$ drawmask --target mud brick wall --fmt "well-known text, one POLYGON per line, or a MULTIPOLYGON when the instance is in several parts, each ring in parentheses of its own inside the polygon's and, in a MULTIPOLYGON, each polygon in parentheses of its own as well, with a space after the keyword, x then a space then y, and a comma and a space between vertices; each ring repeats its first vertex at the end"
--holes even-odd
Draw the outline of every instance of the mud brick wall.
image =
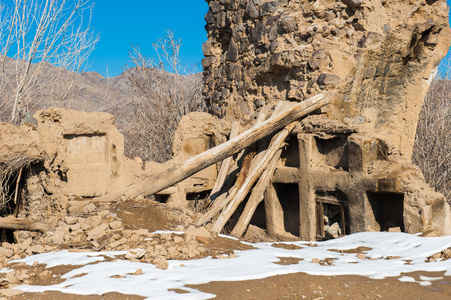
POLYGON ((451 43, 446 0, 424 0, 420 1, 402 0, 383 1, 379 0, 320 0, 316 1, 286 0, 271 1, 259 0, 208 0, 209 10, 205 16, 208 41, 203 44, 204 57, 203 61, 205 86, 204 92, 211 113, 230 120, 250 121, 263 106, 272 105, 281 100, 302 101, 321 92, 335 92, 333 105, 325 111, 329 117, 358 127, 360 132, 367 135, 382 136, 406 157, 410 157, 419 112, 425 95, 441 58, 445 56, 451 43))

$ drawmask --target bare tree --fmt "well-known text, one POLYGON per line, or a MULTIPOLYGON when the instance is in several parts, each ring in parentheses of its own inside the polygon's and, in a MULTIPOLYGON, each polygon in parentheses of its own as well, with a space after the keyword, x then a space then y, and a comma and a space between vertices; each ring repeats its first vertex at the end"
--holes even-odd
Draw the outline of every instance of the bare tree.
POLYGON ((154 58, 149 58, 142 54, 139 46, 133 46, 130 56, 133 67, 126 71, 130 84, 136 94, 133 104, 135 119, 128 124, 125 129, 126 141, 126 151, 131 156, 139 156, 146 160, 151 160, 162 162, 170 159, 173 136, 181 117, 193 111, 205 111, 205 105, 201 96, 202 80, 201 74, 184 75, 188 72, 180 63, 179 51, 181 46, 181 40, 175 38, 173 32, 167 31, 167 35, 152 44, 156 54, 154 58))
POLYGON ((451 102, 450 59, 447 57, 442 65, 438 79, 434 80, 428 92, 423 105, 417 127, 416 138, 413 150, 412 161, 419 166, 423 173, 427 182, 438 191, 444 194, 451 203, 451 102))
POLYGON ((17 122, 20 113, 30 111, 37 105, 45 106, 50 105, 55 106, 65 98, 71 89, 75 73, 83 70, 87 59, 99 38, 90 28, 91 12, 91 6, 88 0, 13 0, 13 7, 0 6, 0 92, 2 96, 1 111, 9 114, 9 121, 13 123, 17 122), (50 72, 48 66, 50 64, 60 67, 55 71, 50 72), (45 82, 38 85, 38 77, 45 75, 45 82))

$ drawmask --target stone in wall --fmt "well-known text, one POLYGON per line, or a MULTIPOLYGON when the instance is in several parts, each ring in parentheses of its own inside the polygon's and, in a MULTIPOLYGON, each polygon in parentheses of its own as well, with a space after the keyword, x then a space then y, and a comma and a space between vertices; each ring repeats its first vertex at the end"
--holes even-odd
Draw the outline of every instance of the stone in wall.
POLYGON ((204 69, 205 94, 210 112, 218 116, 247 123, 262 106, 274 104, 281 100, 302 101, 321 92, 335 92, 334 103, 326 110, 328 117, 356 126, 362 134, 383 137, 393 143, 403 156, 410 158, 419 111, 438 64, 447 52, 451 43, 446 0, 422 1, 399 0, 391 1, 369 0, 319 0, 315 1, 283 0, 208 0, 210 8, 205 17, 208 40, 203 46, 205 57, 202 62, 204 69))

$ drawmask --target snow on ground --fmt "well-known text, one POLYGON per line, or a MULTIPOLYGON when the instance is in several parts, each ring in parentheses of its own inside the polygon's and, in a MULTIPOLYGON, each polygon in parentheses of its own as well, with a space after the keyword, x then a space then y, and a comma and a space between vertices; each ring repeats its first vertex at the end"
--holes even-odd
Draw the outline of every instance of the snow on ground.
MULTIPOLYGON (((360 275, 375 279, 380 279, 392 276, 399 276, 402 272, 425 271, 446 271, 445 275, 451 275, 451 260, 425 263, 426 258, 451 246, 451 236, 441 237, 422 237, 402 233, 368 232, 349 235, 338 239, 314 243, 318 246, 310 246, 311 242, 288 242, 284 244, 297 244, 301 249, 292 250, 273 247, 270 243, 258 243, 252 244, 256 249, 234 252, 239 257, 226 259, 213 259, 209 257, 197 260, 179 261, 169 261, 169 268, 165 270, 156 269, 153 265, 120 260, 109 262, 104 261, 104 255, 113 257, 124 252, 92 252, 76 253, 64 251, 34 255, 18 261, 31 265, 35 262, 44 263, 49 267, 63 264, 84 265, 63 275, 65 282, 49 286, 22 286, 16 287, 26 292, 40 292, 50 290, 83 295, 115 292, 140 295, 152 299, 206 299, 214 296, 196 290, 184 287, 185 284, 200 284, 212 281, 234 281, 264 278, 275 275, 302 272, 314 275, 360 275), (366 256, 375 260, 357 258, 355 253, 340 253, 329 249, 353 249, 359 247, 367 247, 373 249, 367 251, 366 256), (289 265, 281 265, 273 263, 279 261, 279 257, 292 257, 304 259, 295 264, 289 265), (333 265, 321 265, 311 261, 315 258, 321 260, 334 257, 333 265), (167 289, 184 289, 191 293, 179 294, 167 289), (130 275, 138 269, 142 269, 143 275, 130 275), (392 259, 385 259, 390 255, 392 259)), ((442 279, 422 276, 418 282, 422 285, 430 285, 430 281, 442 279)), ((399 278, 400 281, 416 281, 412 277, 404 276, 399 278)), ((7 268, 0 271, 7 272, 7 268)))

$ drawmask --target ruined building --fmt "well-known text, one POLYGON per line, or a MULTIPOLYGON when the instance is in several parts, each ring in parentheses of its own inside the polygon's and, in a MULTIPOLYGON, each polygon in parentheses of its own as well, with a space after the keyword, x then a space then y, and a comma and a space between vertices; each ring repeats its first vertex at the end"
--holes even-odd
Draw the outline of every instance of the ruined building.
POLYGON ((319 0, 315 1, 283 0, 209 0, 209 10, 205 17, 208 41, 203 44, 204 91, 211 114, 231 121, 238 120, 246 127, 264 106, 273 106, 280 101, 302 101, 321 92, 332 92, 333 103, 313 116, 306 118, 290 137, 270 185, 265 194, 265 201, 255 213, 266 211, 266 220, 262 223, 270 234, 282 238, 321 239, 329 235, 344 234, 362 231, 397 230, 413 233, 429 229, 438 229, 443 234, 451 234, 451 219, 449 207, 443 196, 434 192, 425 184, 420 171, 410 163, 417 121, 424 97, 435 74, 438 64, 448 51, 451 41, 446 1, 319 0))
MULTIPOLYGON (((205 17, 208 41, 203 44, 204 92, 210 113, 194 113, 184 116, 175 135, 173 149, 175 158, 164 165, 128 159, 123 155, 123 138, 114 125, 112 116, 105 113, 85 113, 62 109, 48 109, 35 113, 34 123, 19 128, 5 123, 0 124, 0 167, 13 166, 13 181, 2 181, 1 206, 2 214, 55 224, 67 213, 75 213, 85 199, 93 199, 121 192, 159 170, 168 170, 180 162, 225 142, 231 133, 232 123, 240 123, 242 132, 251 127, 261 111, 272 111, 281 101, 300 102, 324 92, 331 102, 302 120, 288 137, 269 183, 264 190, 264 201, 259 204, 250 222, 266 230, 270 236, 280 239, 318 240, 363 231, 400 231, 411 233, 436 229, 443 235, 451 234, 451 212, 444 196, 433 191, 424 181, 422 174, 410 161, 418 116, 426 93, 440 61, 448 51, 451 41, 446 1, 319 0, 315 1, 283 0, 208 0, 209 10, 205 17), (30 169, 21 176, 24 165, 30 169)), ((155 196, 157 200, 197 208, 198 201, 209 197, 221 166, 219 162, 210 166, 171 187, 159 191, 155 196)), ((230 233, 244 207, 240 206, 225 228, 230 233)), ((230 174, 236 176, 236 163, 230 167, 230 174)))

